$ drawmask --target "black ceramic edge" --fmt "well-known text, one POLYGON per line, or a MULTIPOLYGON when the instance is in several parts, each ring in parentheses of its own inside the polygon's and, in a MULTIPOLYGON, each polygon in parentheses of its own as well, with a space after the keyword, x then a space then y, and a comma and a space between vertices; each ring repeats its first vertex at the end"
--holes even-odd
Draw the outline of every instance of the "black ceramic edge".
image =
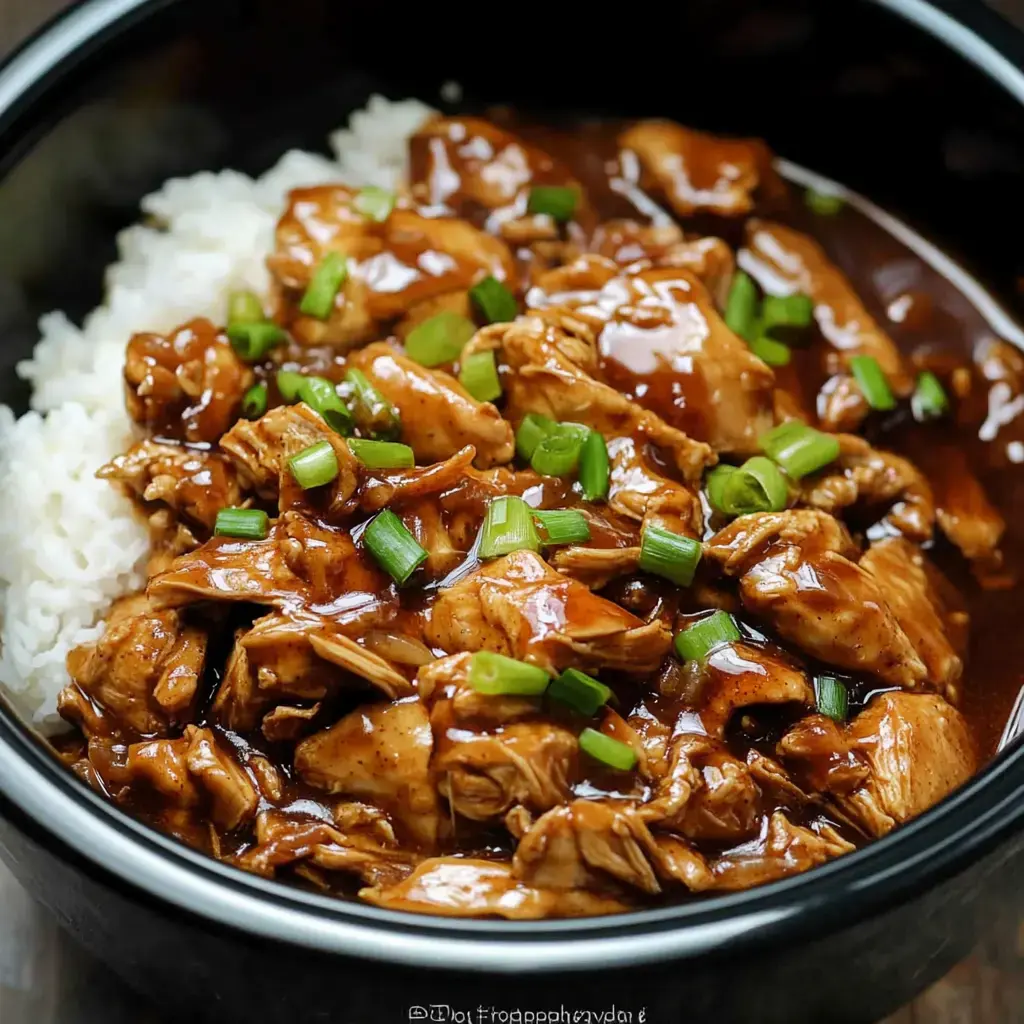
MULTIPOLYGON (((115 884, 232 930, 313 949, 421 967, 510 973, 622 967, 704 954, 725 947, 760 946, 855 922, 878 908, 904 901, 983 856, 1024 820, 1024 745, 1007 752, 942 804, 889 836, 804 875, 745 892, 662 909, 603 918, 533 923, 453 921, 393 913, 310 894, 250 876, 195 852, 135 822, 84 787, 51 756, 0 700, 0 790, 42 831, 115 884)), ((86 0, 44 28, 0 69, 0 133, 44 87, 108 39, 172 0, 86 0)), ((958 0, 869 0, 914 23, 971 62, 1024 104, 1024 75, 1014 61, 1024 62, 1024 39, 999 18, 958 0)))

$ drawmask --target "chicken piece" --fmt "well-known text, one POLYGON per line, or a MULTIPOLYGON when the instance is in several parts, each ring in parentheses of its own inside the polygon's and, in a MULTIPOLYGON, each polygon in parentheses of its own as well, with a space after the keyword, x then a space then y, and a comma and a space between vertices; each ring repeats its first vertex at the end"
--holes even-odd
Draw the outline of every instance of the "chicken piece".
POLYGON ((500 348, 513 373, 508 380, 505 411, 514 422, 531 411, 558 420, 584 423, 607 438, 630 437, 664 450, 687 483, 697 483, 706 465, 714 464, 715 458, 709 446, 694 440, 609 386, 596 380, 567 358, 562 349, 581 348, 569 344, 569 336, 560 328, 552 326, 539 316, 527 316, 509 324, 494 325, 479 332, 466 350, 500 348))
POLYGON ((399 470, 368 470, 364 468, 359 493, 359 506, 363 511, 371 512, 428 498, 436 509, 436 496, 458 487, 465 481, 476 456, 476 449, 471 445, 467 445, 445 460, 428 466, 399 470))
POLYGON ((471 726, 478 728, 499 727, 537 715, 539 708, 537 699, 520 696, 483 694, 468 684, 468 676, 471 654, 464 652, 447 656, 422 667, 416 676, 416 689, 419 696, 431 709, 431 719, 435 734, 440 735, 451 727, 471 726))
MULTIPOLYGON (((680 246, 686 246, 685 236, 678 224, 671 222, 653 224, 630 219, 614 219, 601 222, 595 230, 588 246, 588 253, 581 258, 586 259, 592 254, 601 257, 609 268, 608 277, 595 285, 598 289, 610 278, 616 276, 617 268, 627 266, 643 259, 657 265, 666 260, 680 246)), ((535 280, 536 286, 548 293, 565 290, 577 290, 572 286, 559 285, 559 267, 535 280)))
POLYGON ((659 857, 653 837, 639 815, 629 804, 606 801, 576 800, 571 803, 554 808, 540 817, 520 841, 513 860, 513 875, 528 884, 554 890, 605 890, 613 879, 652 895, 662 891, 653 863, 659 857))
POLYGON ((870 770, 863 755, 855 750, 846 725, 822 714, 811 714, 800 720, 788 730, 778 743, 777 752, 801 778, 806 780, 809 788, 818 793, 847 794, 861 785, 870 776, 870 770))
POLYGON ((334 631, 319 631, 308 634, 309 642, 313 650, 322 658, 369 682, 385 696, 393 700, 412 695, 413 689, 408 679, 384 658, 341 633, 334 631))
POLYGON ((700 720, 709 736, 721 738, 736 709, 752 705, 798 703, 813 707, 814 691, 805 673, 782 653, 746 643, 738 642, 722 645, 710 653, 703 665, 699 708, 700 720))
POLYGON ((158 795, 172 807, 184 809, 194 807, 199 803, 200 797, 196 782, 189 770, 188 757, 190 742, 187 738, 168 739, 164 738, 129 745, 124 768, 124 778, 133 788, 140 785, 158 795))
POLYGON ((351 712, 329 729, 305 739, 295 748, 295 769, 306 783, 328 792, 377 802, 399 822, 418 846, 429 850, 436 845, 441 823, 440 811, 430 766, 433 743, 432 732, 426 709, 418 699, 412 698, 389 704, 368 705, 351 712))
POLYGON ((870 835, 879 836, 930 808, 968 780, 978 768, 977 757, 967 724, 962 715, 939 695, 887 692, 874 697, 865 709, 847 727, 850 746, 869 767, 870 775, 860 787, 849 793, 838 793, 835 798, 839 806, 861 824, 870 835))
MULTIPOLYGON (((850 357, 861 355, 876 358, 896 396, 907 397, 914 390, 914 377, 904 362, 895 344, 871 316, 841 271, 829 261, 820 246, 808 236, 777 223, 753 219, 747 226, 747 247, 740 252, 739 264, 755 277, 767 293, 781 295, 806 294, 815 302, 814 315, 821 333, 833 349, 838 360, 837 368, 850 369, 850 357)), ((850 431, 855 425, 849 409, 844 409, 842 428, 850 431)), ((841 423, 828 419, 826 407, 822 425, 827 430, 840 430, 841 423)), ((866 415, 869 409, 865 404, 861 411, 866 415)))
POLYGON ((151 434, 194 442, 214 442, 235 422, 244 393, 253 382, 252 370, 239 360, 226 337, 209 320, 197 319, 185 324, 166 336, 154 334, 135 334, 128 343, 124 371, 127 408, 130 416, 151 434))
POLYGON ((506 244, 463 221, 447 217, 424 217, 401 202, 382 223, 361 214, 355 206, 357 192, 338 184, 295 189, 277 228, 275 252, 267 259, 268 267, 283 293, 286 318, 296 339, 304 345, 330 345, 344 350, 387 334, 385 327, 418 303, 445 293, 464 291, 481 278, 490 274, 515 288, 515 266, 506 244), (337 253, 347 260, 348 274, 337 294, 330 316, 324 320, 302 314, 298 304, 318 266, 329 253, 337 253))
POLYGON ((439 592, 423 627, 427 642, 448 652, 489 650, 538 665, 553 674, 573 665, 588 671, 611 667, 637 673, 653 672, 669 649, 672 632, 660 622, 645 623, 611 602, 590 592, 585 586, 554 571, 535 552, 518 551, 480 567, 472 575, 439 592))
POLYGON ((912 688, 924 682, 928 671, 888 606, 875 578, 846 556, 853 554, 846 530, 829 515, 809 510, 793 510, 777 513, 761 513, 740 517, 705 543, 704 558, 719 564, 728 575, 740 575, 740 597, 747 611, 765 619, 782 636, 820 660, 852 671, 871 673, 887 683, 912 688))
POLYGON ((543 722, 514 722, 493 733, 474 733, 457 729, 455 739, 445 732, 437 732, 433 769, 439 780, 439 789, 453 812, 476 821, 500 820, 513 805, 521 805, 533 811, 542 812, 567 801, 570 795, 569 782, 575 765, 577 746, 575 734, 560 726, 543 722))
MULTIPOLYGON (((542 150, 525 142, 512 133, 480 118, 437 116, 427 121, 409 140, 411 190, 417 199, 433 208, 455 213, 516 244, 526 244, 537 239, 558 237, 557 228, 548 217, 534 217, 526 211, 529 192, 533 186, 557 186, 581 189, 565 167, 542 150)), ((581 197, 574 220, 587 214, 586 200, 581 197)))
POLYGON ((864 439, 855 435, 843 434, 836 436, 840 446, 839 457, 823 471, 802 481, 800 500, 802 504, 835 514, 854 505, 881 506, 895 502, 886 514, 884 522, 911 540, 922 542, 931 539, 936 512, 931 487, 919 470, 909 461, 893 453, 875 449, 864 439))
POLYGON ((840 836, 832 826, 824 822, 815 822, 812 828, 795 825, 783 812, 776 812, 766 821, 761 837, 725 853, 712 864, 716 888, 729 891, 746 889, 807 870, 832 858, 852 851, 855 847, 840 836))
POLYGON ((279 705, 265 715, 260 728, 263 735, 271 743, 294 742, 311 730, 309 725, 316 720, 323 706, 318 702, 309 707, 299 707, 284 705, 279 705))
POLYGON ((940 593, 940 587, 948 592, 950 584, 942 579, 921 550, 902 538, 887 538, 872 545, 860 561, 860 567, 874 577, 883 596, 926 668, 928 682, 947 698, 955 703, 958 695, 958 685, 963 669, 962 658, 950 638, 950 632, 959 637, 961 653, 966 639, 967 616, 965 612, 948 609, 940 593))
POLYGON ((255 816, 259 802, 259 796, 248 776, 230 755, 221 750, 211 730, 190 725, 186 728, 183 739, 188 743, 186 762, 190 774, 208 795, 211 802, 211 817, 218 827, 226 831, 233 831, 255 816))
POLYGON ((343 627, 365 627, 387 621, 393 614, 398 597, 391 580, 357 549, 347 532, 334 531, 317 525, 296 512, 286 512, 278 519, 266 540, 245 541, 219 536, 176 560, 169 570, 149 580, 148 593, 156 608, 176 607, 202 600, 248 602, 285 608, 301 602, 309 612, 327 617, 343 627))
POLYGON ((67 656, 67 668, 72 681, 121 725, 141 736, 164 735, 170 722, 183 720, 192 706, 205 665, 207 638, 202 630, 185 624, 177 611, 154 611, 142 597, 126 598, 111 610, 104 634, 95 642, 76 647, 67 656))
POLYGON ((398 353, 386 343, 375 343, 356 353, 350 360, 350 365, 362 371, 400 412, 402 423, 402 441, 412 447, 419 461, 434 462, 449 459, 469 444, 476 449, 476 463, 481 469, 509 462, 514 454, 514 434, 511 426, 491 403, 481 403, 472 398, 452 376, 440 370, 429 370, 398 353))
POLYGON ((280 499, 281 511, 304 505, 308 497, 294 480, 287 464, 290 457, 315 444, 326 441, 332 445, 339 468, 338 477, 330 484, 327 511, 329 515, 337 516, 349 510, 349 503, 360 481, 360 465, 344 440, 316 413, 303 402, 296 405, 274 408, 255 421, 240 420, 222 438, 221 447, 236 466, 245 483, 266 499, 280 499))
POLYGON ((436 858, 423 861, 406 880, 392 886, 361 889, 359 896, 366 902, 387 909, 452 917, 501 917, 511 920, 534 920, 546 918, 572 917, 621 912, 629 909, 628 905, 614 898, 583 891, 559 891, 531 886, 517 879, 508 863, 466 858, 436 858))
POLYGON ((122 484, 130 494, 146 502, 161 502, 196 526, 212 531, 220 508, 239 506, 242 502, 241 491, 232 465, 217 454, 144 439, 98 470, 96 476, 122 484))
POLYGON ((728 217, 742 216, 753 210, 755 193, 771 174, 771 155, 761 140, 722 138, 687 128, 672 122, 651 120, 638 122, 619 135, 620 148, 634 152, 642 164, 641 187, 662 192, 676 213, 682 217, 705 212, 728 217))
POLYGON ((593 590, 601 590, 615 578, 638 572, 641 547, 609 548, 570 546, 556 549, 549 555, 549 564, 560 573, 573 579, 593 590))
MULTIPOLYGON (((650 267, 640 264, 605 282, 599 291, 561 292, 547 299, 535 289, 529 294, 531 309, 565 312, 586 324, 595 333, 599 369, 594 376, 692 438, 707 442, 715 451, 740 455, 758 453, 758 438, 773 426, 774 374, 726 324, 717 311, 710 291, 686 267, 675 265, 650 267)), ((533 344, 529 362, 544 364, 533 344)), ((510 408, 519 408, 513 385, 510 408)), ((519 355, 508 361, 516 366, 519 355)), ((576 361, 581 370, 593 371, 576 361)))
POLYGON ((645 525, 653 524, 695 538, 703 534, 703 511, 699 499, 693 491, 678 482, 669 479, 653 469, 640 444, 633 437, 618 437, 608 443, 610 474, 608 505, 611 510, 632 519, 642 520, 645 525))
POLYGON ((317 818, 293 817, 277 810, 262 811, 258 816, 256 826, 257 845, 245 851, 238 859, 239 867, 264 877, 273 877, 277 868, 310 857, 319 846, 337 841, 343 841, 343 837, 331 822, 317 818))

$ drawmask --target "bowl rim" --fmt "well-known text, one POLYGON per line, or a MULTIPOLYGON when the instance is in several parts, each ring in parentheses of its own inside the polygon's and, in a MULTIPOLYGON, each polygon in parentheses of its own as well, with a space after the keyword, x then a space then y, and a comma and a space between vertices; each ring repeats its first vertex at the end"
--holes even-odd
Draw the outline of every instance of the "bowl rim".
MULTIPOLYGON (((477 921, 405 914, 321 896, 252 876, 190 849, 137 822, 81 784, 0 699, 0 795, 89 874, 114 887, 194 919, 260 938, 323 952, 437 970, 540 974, 597 968, 612 969, 696 957, 727 948, 732 951, 803 938, 827 928, 852 924, 878 909, 906 901, 981 858, 1024 823, 1024 743, 1006 751, 949 798, 894 833, 812 871, 756 888, 669 907, 607 917, 535 922, 477 921)), ((179 0, 86 0, 48 22, 0 67, 0 139, 33 102, 78 62, 141 19, 179 0)), ((866 0, 896 14, 942 42, 1024 104, 1024 39, 994 13, 956 0, 866 0)))

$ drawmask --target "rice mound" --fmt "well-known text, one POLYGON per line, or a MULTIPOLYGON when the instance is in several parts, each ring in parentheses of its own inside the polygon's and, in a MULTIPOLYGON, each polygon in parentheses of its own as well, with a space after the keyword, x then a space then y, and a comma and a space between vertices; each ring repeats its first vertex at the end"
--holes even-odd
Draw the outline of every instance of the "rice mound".
POLYGON ((348 127, 329 136, 335 159, 293 150, 257 180, 231 170, 171 180, 140 204, 150 223, 132 226, 118 235, 119 260, 106 271, 106 301, 76 327, 62 311, 40 318, 41 340, 16 372, 33 385, 32 410, 16 420, 10 408, 0 405, 0 683, 23 714, 42 727, 57 725, 56 697, 67 681, 65 658, 70 649, 101 635, 103 615, 113 600, 142 587, 148 544, 147 528, 129 501, 94 472, 133 443, 133 429, 124 407, 122 376, 125 347, 133 332, 165 332, 198 315, 222 322, 229 291, 246 288, 265 296, 270 285, 264 259, 273 246, 275 225, 291 189, 331 181, 395 188, 406 175, 406 139, 432 111, 416 100, 393 102, 374 95, 365 109, 352 114, 348 127))

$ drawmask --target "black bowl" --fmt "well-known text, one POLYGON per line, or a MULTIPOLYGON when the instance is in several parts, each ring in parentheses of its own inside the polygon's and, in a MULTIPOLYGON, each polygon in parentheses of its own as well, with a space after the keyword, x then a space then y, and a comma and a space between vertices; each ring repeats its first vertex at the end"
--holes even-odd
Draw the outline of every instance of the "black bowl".
MULTIPOLYGON (((662 114, 707 128, 763 135, 782 155, 841 180, 908 219, 967 264, 1010 303, 1022 263, 1024 135, 1024 42, 975 2, 907 0, 693 0, 672 9, 583 16, 551 6, 430 11, 314 0, 91 0, 45 29, 0 72, 0 377, 3 399, 21 408, 27 398, 12 369, 35 341, 34 319, 47 308, 65 308, 78 317, 101 299, 102 267, 113 259, 115 230, 134 219, 140 197, 171 175, 227 166, 259 172, 290 146, 320 147, 327 132, 376 91, 439 102, 439 85, 457 78, 474 103, 506 102, 554 116, 576 113, 662 114)), ((410 1007, 452 1006, 422 1019, 500 1021, 502 1011, 535 1011, 535 1020, 762 1021, 872 1020, 912 997, 968 951, 984 927, 1024 907, 1024 748, 1006 752, 962 790, 916 821, 877 843, 805 875, 751 891, 655 911, 586 921, 518 924, 410 917, 326 899, 246 876, 145 829, 96 797, 56 762, 22 721, 0 702, 0 853, 24 885, 93 951, 175 1013, 226 1021, 417 1020, 410 1007), (586 1018, 575 1011, 613 1009, 620 1015, 586 1018)))

